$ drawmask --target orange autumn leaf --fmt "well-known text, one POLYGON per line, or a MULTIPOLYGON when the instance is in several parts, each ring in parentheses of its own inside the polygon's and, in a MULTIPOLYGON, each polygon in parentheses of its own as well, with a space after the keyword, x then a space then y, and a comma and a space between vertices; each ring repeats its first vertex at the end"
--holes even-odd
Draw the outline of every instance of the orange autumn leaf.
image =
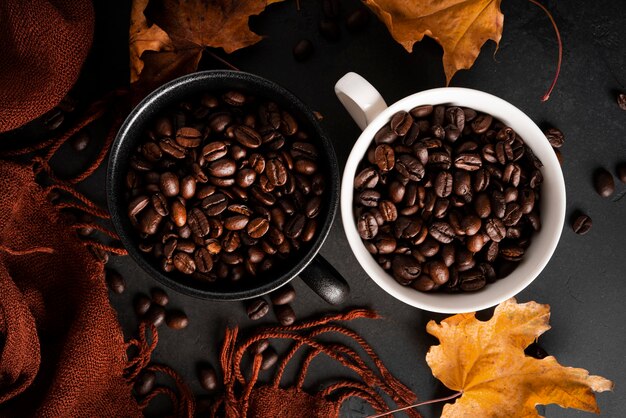
POLYGON ((437 41, 443 47, 443 64, 448 84, 457 70, 470 68, 477 57, 483 44, 490 39, 498 45, 502 34, 504 16, 499 9, 502 0, 364 0, 370 9, 383 21, 396 41, 400 43, 408 52, 412 51, 414 43, 422 40, 425 35, 437 41))
POLYGON ((594 393, 611 390, 614 383, 602 377, 590 375, 586 370, 561 366, 552 355, 540 360, 524 355, 524 349, 549 328, 549 306, 531 302, 518 305, 514 299, 510 299, 497 307, 492 318, 485 322, 476 319, 474 313, 459 314, 444 320, 439 324, 431 320, 427 325, 427 331, 439 339, 440 345, 431 347, 426 357, 427 362, 435 376, 449 388, 463 393, 453 404, 444 405, 442 418, 480 417, 484 418, 507 417, 540 417, 535 408, 538 404, 556 404, 565 408, 574 408, 591 412, 599 412, 594 393))
POLYGON ((223 48, 225 52, 230 53, 258 42, 262 37, 251 31, 248 26, 249 17, 263 12, 267 5, 283 0, 254 0, 242 2, 235 0, 133 0, 131 18, 129 42, 130 50, 131 84, 142 80, 144 85, 155 87, 170 79, 195 71, 201 58, 205 47, 223 48), (147 15, 153 23, 149 25, 147 15))

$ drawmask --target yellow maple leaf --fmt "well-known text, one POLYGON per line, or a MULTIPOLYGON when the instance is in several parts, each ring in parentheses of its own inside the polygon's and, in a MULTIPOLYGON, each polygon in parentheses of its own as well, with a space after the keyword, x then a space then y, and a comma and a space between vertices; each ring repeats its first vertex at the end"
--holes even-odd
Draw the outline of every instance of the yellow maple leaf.
POLYGON ((443 47, 443 64, 448 84, 457 70, 470 68, 477 57, 483 44, 490 39, 498 45, 502 35, 504 17, 500 10, 501 0, 364 0, 370 9, 385 23, 395 40, 401 44, 408 52, 412 51, 414 43, 422 40, 425 35, 437 41, 443 47))
POLYGON ((485 322, 476 319, 474 313, 459 314, 444 320, 439 324, 431 320, 427 325, 427 331, 439 339, 441 344, 430 348, 426 360, 434 375, 448 388, 462 392, 462 396, 453 404, 444 405, 442 418, 479 417, 484 418, 507 417, 540 417, 534 406, 554 403, 566 408, 574 408, 591 412, 599 412, 594 393, 613 389, 613 383, 603 377, 590 375, 586 370, 561 366, 552 355, 540 360, 524 355, 524 349, 549 328, 549 306, 531 302, 518 305, 514 299, 510 299, 497 307, 492 318, 485 322))

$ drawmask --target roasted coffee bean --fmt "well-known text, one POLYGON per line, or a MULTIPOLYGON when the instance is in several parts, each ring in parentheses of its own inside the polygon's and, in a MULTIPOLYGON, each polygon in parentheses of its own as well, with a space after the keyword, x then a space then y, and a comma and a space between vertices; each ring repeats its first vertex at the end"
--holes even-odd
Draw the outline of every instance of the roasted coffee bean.
POLYGON ((292 307, 288 303, 286 304, 274 305, 274 312, 278 320, 281 325, 286 326, 292 325, 295 321, 296 317, 295 313, 292 307))
POLYGON ((497 218, 489 218, 485 223, 485 231, 491 240, 495 242, 499 242, 506 237, 506 230, 505 226, 501 220, 497 218))
POLYGON ((368 10, 364 7, 359 7, 350 14, 348 16, 346 20, 346 26, 350 32, 356 32, 360 31, 365 28, 368 22, 369 18, 369 14, 368 10))
POLYGON ((274 366, 277 362, 279 358, 279 357, 275 350, 270 346, 263 352, 262 357, 263 357, 261 365, 261 370, 268 370, 274 366))
POLYGON ((177 176, 173 173, 169 172, 166 172, 162 174, 161 173, 159 186, 162 193, 167 197, 173 197, 178 195, 180 189, 179 186, 179 180, 177 176))
POLYGON ((575 218, 572 224, 572 228, 574 232, 580 235, 584 235, 591 229, 592 225, 592 219, 588 216, 584 214, 578 214, 575 218))
POLYGON ((313 54, 314 50, 313 44, 310 40, 306 39, 302 39, 295 44, 293 48, 293 55, 296 61, 303 62, 309 59, 312 54, 313 54))
POLYGON ((306 159, 300 159, 295 161, 294 166, 295 172, 306 175, 313 175, 317 170, 317 165, 314 161, 306 159))
POLYGON ((445 263, 441 261, 433 261, 428 263, 426 267, 429 275, 432 281, 437 285, 442 285, 446 283, 449 279, 449 270, 445 263))
POLYGON ((256 320, 260 319, 266 315, 269 311, 269 304, 262 298, 257 298, 247 303, 246 308, 248 317, 252 320, 256 320))
POLYGON ((126 286, 124 278, 117 271, 110 269, 106 269, 105 274, 105 278, 108 286, 110 290, 114 293, 118 294, 122 294, 125 290, 126 286))
POLYGON ((205 145, 202 149, 202 154, 205 160, 209 162, 215 161, 220 159, 226 156, 228 152, 228 147, 226 143, 221 141, 213 141, 205 145))
POLYGON ((208 392, 215 392, 218 387, 219 383, 217 374, 214 368, 210 364, 206 363, 202 363, 197 366, 197 370, 198 380, 202 388, 208 392))
POLYGON ((229 177, 233 176, 236 172, 236 162, 233 160, 225 158, 212 162, 208 167, 208 174, 212 176, 220 178, 229 177))
POLYGON ((148 395, 153 389, 155 385, 156 381, 156 375, 153 371, 149 370, 142 370, 137 376, 133 388, 136 395, 142 397, 148 395))
POLYGON ((375 151, 375 155, 376 163, 379 169, 384 172, 389 171, 393 169, 395 165, 395 155, 393 149, 389 145, 383 144, 376 147, 375 151))
POLYGON ((454 163, 455 167, 462 170, 470 171, 474 171, 479 169, 482 165, 482 160, 478 154, 468 153, 462 153, 455 158, 454 163))
POLYGON ((148 310, 145 315, 145 320, 150 323, 157 327, 163 323, 165 319, 165 310, 161 305, 152 304, 148 310))
POLYGON ((267 232, 269 228, 270 222, 265 218, 256 218, 247 223, 246 230, 249 236, 256 239, 263 237, 267 232))
POLYGON ((201 132, 194 128, 190 127, 181 127, 176 133, 175 141, 181 146, 187 148, 194 148, 200 146, 202 140, 202 136, 201 132))
POLYGON ((405 239, 410 239, 416 237, 422 229, 422 220, 418 218, 411 218, 403 216, 399 216, 393 226, 393 230, 394 236, 398 239, 402 238, 405 239))
POLYGON ((413 181, 420 181, 424 177, 425 171, 424 167, 416 158, 409 155, 403 154, 398 157, 395 165, 395 169, 400 173, 402 177, 407 178, 413 181))
POLYGON ((306 220, 305 216, 301 214, 295 214, 288 220, 285 226, 285 230, 284 232, 286 236, 293 239, 297 238, 303 231, 306 220))
POLYGON ((134 298, 134 308, 135 314, 139 317, 143 317, 151 306, 151 301, 149 297, 143 294, 140 294, 134 298))
POLYGON ((413 123, 412 117, 406 112, 400 111, 395 114, 391 117, 390 126, 391 130, 398 136, 403 136, 407 134, 413 123))
POLYGON ((165 317, 165 322, 168 327, 175 330, 185 329, 189 324, 189 320, 186 314, 179 310, 167 311, 165 317))
POLYGON ((136 217, 150 202, 150 199, 146 196, 140 195, 142 196, 138 196, 131 201, 128 207, 128 216, 132 218, 136 217))
POLYGON ((160 224, 163 218, 160 214, 150 207, 149 207, 143 211, 140 223, 139 224, 140 232, 149 235, 154 235, 157 231, 160 224))
POLYGON ((609 197, 614 193, 615 189, 615 183, 612 174, 607 170, 603 168, 600 168, 595 171, 593 181, 596 191, 600 196, 605 197, 609 197))
POLYGON ((558 129, 556 128, 551 128, 547 130, 544 133, 550 144, 553 148, 561 148, 564 143, 564 136, 562 132, 558 129))
POLYGON ((617 96, 617 103, 619 107, 623 110, 626 110, 626 94, 624 93, 619 93, 617 96))
MULTIPOLYGON (((180 199, 175 199, 172 203, 170 207, 170 217, 176 226, 182 227, 186 224, 187 220, 187 214, 184 203, 180 199)), ((154 205, 154 200, 153 203, 154 205)))
POLYGON ((189 214, 188 213, 187 222, 193 234, 199 237, 203 237, 209 234, 210 230, 210 225, 206 216, 201 210, 197 208, 193 208, 189 214))
POLYGON ((439 197, 443 198, 448 196, 452 193, 453 185, 453 175, 449 172, 443 171, 438 173, 435 179, 434 186, 435 194, 439 197))
POLYGON ((234 139, 238 141, 241 145, 245 147, 254 149, 259 147, 262 143, 262 139, 260 134, 255 130, 245 125, 239 125, 234 127, 233 133, 234 135, 234 139))
POLYGON ((202 273, 207 273, 211 271, 213 267, 213 259, 208 249, 203 247, 199 247, 195 252, 194 256, 194 260, 197 270, 202 273))
POLYGON ((228 206, 228 201, 225 195, 221 193, 217 193, 209 196, 202 200, 201 206, 205 212, 209 216, 216 216, 221 214, 228 206))
POLYGON ((416 259, 410 256, 400 254, 394 256, 391 263, 391 268, 393 273, 393 277, 402 285, 408 285, 417 279, 421 272, 421 265, 416 259))
POLYGON ((460 288, 464 291, 476 291, 481 289, 485 286, 487 282, 485 277, 481 271, 477 270, 469 270, 463 272, 459 274, 460 284, 460 288))
POLYGON ((370 212, 366 212, 359 217, 357 225, 358 232, 362 239, 369 240, 373 238, 377 235, 378 231, 378 224, 374 216, 370 212))
POLYGON ((455 237, 455 234, 450 224, 443 222, 434 222, 429 228, 429 232, 432 237, 438 241, 445 244, 452 242, 455 237))
POLYGON ((167 294, 163 289, 157 288, 153 288, 150 292, 151 297, 151 301, 156 304, 164 307, 165 306, 169 303, 169 298, 167 294))
POLYGON ((492 115, 483 114, 479 114, 471 123, 471 127, 472 131, 476 134, 482 134, 486 132, 491 126, 493 119, 492 115))
POLYGON ((355 189, 360 190, 367 188, 374 188, 378 184, 379 178, 379 174, 373 167, 369 167, 364 169, 355 177, 354 184, 355 189))
POLYGON ((272 304, 277 305, 283 305, 291 303, 295 300, 296 294, 295 290, 292 285, 287 284, 269 294, 272 304))
POLYGON ((182 252, 178 252, 174 254, 173 259, 174 267, 180 272, 184 274, 189 275, 193 273, 196 269, 195 263, 193 259, 189 254, 182 252))

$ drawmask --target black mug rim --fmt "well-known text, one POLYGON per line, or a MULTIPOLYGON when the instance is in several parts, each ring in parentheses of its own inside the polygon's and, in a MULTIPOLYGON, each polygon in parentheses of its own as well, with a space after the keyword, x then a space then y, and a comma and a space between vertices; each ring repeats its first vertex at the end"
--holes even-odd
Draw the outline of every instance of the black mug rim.
POLYGON ((211 70, 193 73, 173 80, 156 89, 142 100, 131 112, 121 126, 111 148, 106 177, 106 195, 113 225, 123 245, 133 259, 143 270, 160 283, 174 290, 187 295, 208 300, 240 300, 253 298, 270 292, 282 286, 297 276, 310 263, 320 250, 329 233, 336 215, 339 201, 339 168, 335 151, 331 141, 308 106, 290 91, 272 81, 256 75, 240 71, 220 70, 211 70), (202 85, 219 81, 224 82, 220 89, 226 89, 234 83, 252 86, 256 89, 271 92, 289 104, 289 110, 296 111, 302 116, 315 132, 323 148, 328 166, 321 168, 330 170, 326 177, 328 182, 326 190, 327 200, 325 218, 307 252, 289 269, 272 280, 263 281, 261 285, 239 290, 219 291, 211 290, 172 278, 155 268, 139 250, 131 238, 134 231, 127 216, 123 189, 126 175, 120 160, 129 156, 121 154, 129 146, 123 144, 139 133, 147 119, 151 118, 181 90, 186 90, 192 95, 202 91, 202 85))

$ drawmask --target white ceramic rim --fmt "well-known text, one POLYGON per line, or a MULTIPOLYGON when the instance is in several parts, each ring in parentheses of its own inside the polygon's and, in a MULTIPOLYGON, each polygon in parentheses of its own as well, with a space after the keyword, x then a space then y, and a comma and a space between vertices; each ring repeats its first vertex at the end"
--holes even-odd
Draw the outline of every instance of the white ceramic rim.
POLYGON ((427 90, 405 97, 382 111, 364 130, 351 150, 343 173, 340 202, 344 230, 352 250, 358 261, 371 278, 385 291, 401 301, 418 308, 439 313, 463 313, 485 309, 496 305, 514 296, 525 288, 538 276, 549 261, 559 241, 565 219, 566 195, 564 178, 556 155, 539 127, 522 111, 499 97, 481 91, 465 88, 448 87, 427 90), (457 294, 433 293, 423 293, 401 285, 380 267, 365 247, 358 233, 353 214, 354 179, 357 167, 375 134, 387 122, 393 114, 401 110, 408 111, 416 106, 445 104, 472 108, 478 111, 490 114, 515 130, 543 163, 541 170, 544 178, 540 203, 542 229, 533 236, 533 241, 517 269, 506 278, 490 284, 478 292, 457 294))

